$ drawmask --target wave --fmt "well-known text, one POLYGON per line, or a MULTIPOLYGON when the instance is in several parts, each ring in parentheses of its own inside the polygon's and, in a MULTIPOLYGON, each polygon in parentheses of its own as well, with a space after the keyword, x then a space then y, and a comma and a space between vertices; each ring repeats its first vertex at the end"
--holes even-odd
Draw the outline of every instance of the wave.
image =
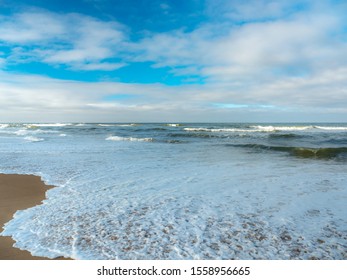
POLYGON ((0 124, 0 129, 7 128, 9 127, 9 124, 0 124))
POLYGON ((152 138, 142 138, 128 137, 112 136, 108 137, 104 140, 115 141, 127 141, 144 142, 152 142, 155 140, 152 138))
POLYGON ((151 128, 137 128, 133 130, 133 132, 137 132, 150 131, 166 131, 169 129, 162 127, 153 127, 151 128))
POLYGON ((185 131, 202 132, 257 132, 258 130, 243 129, 233 128, 223 128, 219 129, 207 128, 184 128, 185 131))
POLYGON ((292 133, 278 134, 272 133, 274 134, 269 134, 269 138, 276 138, 276 139, 281 138, 288 139, 297 138, 301 138, 304 136, 292 133))
POLYGON ((314 127, 312 126, 293 126, 289 127, 285 126, 251 126, 245 129, 241 128, 185 128, 183 129, 187 131, 208 132, 244 132, 248 133, 257 132, 268 132, 287 131, 291 131, 304 130, 311 129, 314 127))
POLYGON ((299 131, 316 129, 321 130, 338 130, 347 131, 347 127, 339 126, 318 126, 312 125, 300 126, 262 126, 259 125, 255 126, 251 126, 249 127, 257 130, 266 131, 272 132, 273 130, 274 132, 279 131, 299 131))
POLYGON ((255 126, 251 126, 249 127, 259 131, 269 132, 282 131, 299 131, 306 130, 314 128, 315 127, 310 125, 308 126, 262 126, 259 125, 255 126))
POLYGON ((44 124, 38 123, 40 124, 26 124, 25 126, 28 128, 45 127, 63 127, 73 125, 70 123, 50 123, 44 124))
POLYGON ((168 135, 169 137, 180 138, 223 138, 223 136, 216 135, 204 133, 169 133, 168 135))
POLYGON ((132 123, 130 124, 98 124, 98 126, 107 127, 129 127, 138 126, 139 124, 132 123))
POLYGON ((347 127, 342 127, 326 126, 314 126, 314 128, 315 128, 323 130, 343 130, 341 131, 346 130, 347 132, 347 127))
POLYGON ((14 134, 21 136, 26 135, 29 133, 26 129, 21 129, 19 130, 14 132, 14 134))
POLYGON ((227 144, 228 146, 232 146, 248 148, 263 150, 273 151, 286 152, 294 156, 302 158, 321 159, 331 159, 338 158, 342 156, 347 156, 347 147, 342 147, 334 148, 330 147, 324 148, 311 148, 303 147, 281 146, 271 146, 259 144, 227 144))
POLYGON ((27 141, 32 142, 38 142, 45 141, 43 140, 45 139, 36 137, 30 136, 23 138, 27 141))
POLYGON ((187 143, 187 141, 178 140, 174 139, 176 140, 171 139, 169 140, 164 141, 164 143, 175 144, 180 144, 187 143))
POLYGON ((175 127, 184 126, 181 124, 174 123, 170 124, 166 124, 166 126, 175 127))

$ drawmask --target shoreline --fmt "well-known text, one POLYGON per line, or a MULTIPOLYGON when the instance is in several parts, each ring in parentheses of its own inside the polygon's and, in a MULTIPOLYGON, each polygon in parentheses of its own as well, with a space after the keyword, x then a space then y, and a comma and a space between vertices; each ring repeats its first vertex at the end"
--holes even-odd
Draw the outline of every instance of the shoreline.
MULTIPOLYGON (((39 176, 31 175, 9 174, 0 174, 0 227, 2 232, 4 224, 11 220, 17 210, 22 210, 33 207, 42 203, 42 201, 46 198, 45 193, 50 189, 55 187, 53 186, 45 185, 39 176)), ((30 252, 13 247, 14 241, 10 236, 0 236, 0 260, 52 260, 48 258, 32 256, 30 252)), ((56 259, 62 260, 67 258, 60 257, 56 259)))

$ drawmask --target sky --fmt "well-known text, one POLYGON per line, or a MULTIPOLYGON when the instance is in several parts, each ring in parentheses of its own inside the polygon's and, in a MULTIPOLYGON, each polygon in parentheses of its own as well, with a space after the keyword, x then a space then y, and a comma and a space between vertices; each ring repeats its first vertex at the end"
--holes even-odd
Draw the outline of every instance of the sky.
POLYGON ((347 122, 347 2, 343 0, 248 0, 78 0, 0 0, 0 123, 13 122, 347 122))

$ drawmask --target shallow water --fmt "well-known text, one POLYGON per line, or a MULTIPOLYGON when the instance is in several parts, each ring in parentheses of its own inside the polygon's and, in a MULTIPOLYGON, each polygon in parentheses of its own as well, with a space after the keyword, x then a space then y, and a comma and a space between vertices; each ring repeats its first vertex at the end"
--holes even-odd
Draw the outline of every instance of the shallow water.
POLYGON ((40 175, 47 183, 59 186, 48 191, 44 204, 24 211, 18 211, 14 219, 7 224, 2 234, 11 236, 17 241, 16 246, 30 251, 35 255, 53 257, 61 255, 78 259, 313 259, 347 259, 347 124, 0 124, 0 172, 33 174, 40 175))

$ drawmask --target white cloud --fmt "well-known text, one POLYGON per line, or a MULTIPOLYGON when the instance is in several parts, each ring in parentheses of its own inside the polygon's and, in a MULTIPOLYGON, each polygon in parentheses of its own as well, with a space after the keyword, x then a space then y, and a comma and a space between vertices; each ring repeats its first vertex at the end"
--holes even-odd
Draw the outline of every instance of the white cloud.
MULTIPOLYGON (((342 68, 335 72, 329 71, 306 79, 300 78, 285 78, 260 87, 256 84, 246 89, 242 88, 237 89, 228 87, 228 85, 191 85, 171 87, 158 84, 129 84, 113 82, 84 82, 60 80, 40 76, 7 74, 0 71, 0 118, 3 122, 8 120, 15 121, 87 121, 155 121, 161 120, 194 121, 227 121, 232 116, 239 121, 250 121, 254 119, 271 121, 271 117, 278 115, 278 122, 282 116, 284 121, 292 120, 303 114, 310 112, 311 116, 325 117, 329 115, 331 120, 338 115, 340 119, 347 107, 346 96, 347 83, 344 78, 347 74, 347 68, 342 68), (116 99, 117 95, 124 96, 125 94, 132 95, 132 99, 116 99), (234 106, 215 106, 215 104, 237 104, 234 106)), ((347 121, 346 116, 343 120, 347 121)))
MULTIPOLYGON (((240 1, 232 2, 236 4, 223 14, 223 20, 206 23, 189 32, 182 29, 163 33, 148 33, 144 39, 130 42, 129 30, 115 21, 104 21, 78 14, 57 14, 38 10, 0 18, 0 41, 12 48, 12 53, 5 58, 6 54, 2 54, 0 65, 4 66, 5 60, 12 63, 29 60, 39 61, 54 65, 65 65, 71 69, 87 71, 95 70, 110 71, 135 62, 151 62, 153 67, 169 67, 174 75, 203 77, 205 85, 185 85, 173 87, 157 84, 139 84, 107 82, 90 83, 74 81, 66 81, 37 76, 7 74, 0 72, 0 100, 2 117, 15 111, 27 111, 34 116, 40 116, 43 109, 48 114, 90 118, 97 116, 103 117, 105 121, 115 121, 112 117, 148 121, 177 116, 187 121, 212 116, 216 119, 228 120, 228 116, 236 110, 244 118, 249 113, 250 117, 260 113, 286 112, 291 117, 309 112, 313 115, 337 115, 346 122, 346 116, 341 118, 347 107, 347 39, 343 29, 346 27, 345 16, 334 10, 309 9, 298 12, 293 9, 282 18, 288 6, 284 1, 262 1, 246 6, 240 1), (130 94, 137 97, 130 100, 104 101, 107 96, 130 94), (232 18, 256 19, 237 26, 232 18), (220 108, 212 104, 230 104, 220 108), (269 10, 259 8, 259 3, 269 8, 269 10), (270 16, 271 20, 262 20, 270 16)), ((231 1, 224 1, 225 6, 231 1)))
POLYGON ((126 38, 124 31, 125 27, 118 23, 113 21, 106 22, 87 16, 79 14, 59 14, 50 12, 43 10, 33 10, 35 11, 24 12, 8 16, 0 17, 0 42, 13 48, 12 52, 7 59, 9 63, 14 63, 29 59, 44 62, 55 65, 66 65, 74 69, 81 68, 85 70, 89 68, 92 70, 99 69, 107 69, 112 70, 121 67, 123 64, 112 64, 108 62, 103 62, 104 59, 112 58, 119 51, 119 47, 126 38))
POLYGON ((146 38, 138 44, 134 46, 134 50, 140 53, 134 60, 147 61, 153 61, 155 67, 177 67, 175 74, 186 74, 188 67, 190 73, 204 76, 212 80, 240 80, 272 76, 277 72, 300 69, 306 71, 312 71, 323 68, 335 67, 337 63, 346 63, 346 43, 333 35, 338 29, 340 25, 340 19, 332 15, 308 14, 295 16, 289 19, 264 22, 252 23, 237 27, 231 25, 228 32, 218 33, 218 25, 207 25, 188 33, 181 31, 176 31, 163 34, 155 34, 151 37, 146 38))
POLYGON ((66 30, 64 25, 56 14, 48 12, 24 12, 26 13, 21 13, 11 16, 4 16, 0 17, 0 41, 4 41, 5 43, 24 44, 28 44, 32 43, 35 44, 49 41, 57 37, 63 36, 66 30))

